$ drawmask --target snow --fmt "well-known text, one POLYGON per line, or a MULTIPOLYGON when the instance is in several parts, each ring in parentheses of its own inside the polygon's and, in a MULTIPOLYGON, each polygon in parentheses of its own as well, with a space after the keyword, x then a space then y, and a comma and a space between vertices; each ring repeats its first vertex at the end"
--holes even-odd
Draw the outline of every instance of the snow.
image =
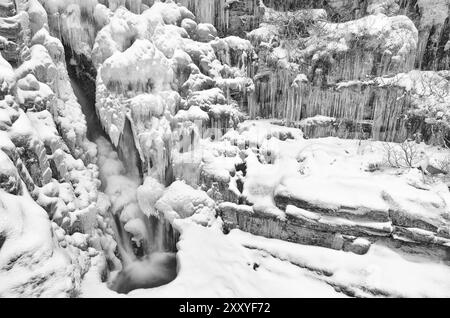
POLYGON ((201 92, 194 92, 189 96, 188 101, 188 105, 193 105, 198 106, 202 108, 206 108, 211 105, 218 104, 224 104, 226 101, 223 91, 216 87, 210 89, 199 91, 201 92))
MULTIPOLYGON (((13 67, 0 55, 0 261, 0 296, 66 297, 120 297, 119 292, 127 292, 129 297, 340 297, 352 296, 447 297, 450 293, 448 265, 443 254, 450 243, 450 194, 445 175, 431 176, 419 171, 416 166, 444 163, 449 150, 413 143, 419 149, 415 167, 392 167, 386 162, 385 143, 370 140, 304 139, 318 124, 324 133, 344 117, 355 123, 366 119, 368 110, 374 114, 373 139, 390 139, 404 104, 396 102, 408 95, 412 100, 411 114, 426 117, 426 122, 448 123, 448 72, 412 71, 426 29, 444 24, 449 6, 443 0, 417 1, 422 14, 420 34, 411 19, 398 14, 397 0, 367 0, 368 17, 340 23, 328 23, 325 9, 284 12, 284 18, 300 19, 309 17, 309 33, 293 51, 281 37, 279 28, 265 21, 245 39, 233 35, 219 38, 230 26, 230 1, 185 0, 160 2, 113 0, 30 0, 26 11, 9 20, 25 29, 15 44, 23 45, 18 65, 13 67), (234 230, 226 236, 230 225, 221 220, 223 206, 241 214, 248 224, 231 224, 249 230, 258 225, 262 235, 270 235, 291 224, 298 233, 320 231, 350 243, 353 253, 278 241, 234 230), (72 49, 71 67, 78 69, 91 58, 96 71, 96 111, 110 141, 102 137, 92 143, 87 139, 88 127, 82 110, 88 102, 79 87, 74 93, 68 73, 62 41, 72 49), (328 65, 331 70, 324 91, 344 92, 341 99, 332 94, 322 97, 317 77, 328 65), (389 92, 374 99, 362 89, 359 101, 348 91, 368 86, 389 92), (255 83, 260 71, 269 82, 255 83), (275 73, 264 69, 272 63, 278 68, 275 73), (286 92, 286 106, 277 100, 286 92), (171 244, 180 235, 175 253, 171 244), (399 95, 389 98, 391 89, 399 95), (246 110, 254 120, 246 120, 246 110), (387 125, 383 113, 391 119, 387 125)), ((266 21, 280 14, 265 7, 266 21)), ((0 37, 0 47, 13 43, 0 37)), ((0 20, 0 29, 10 29, 0 20)))
MULTIPOLYGON (((321 217, 336 216, 357 220, 356 225, 365 226, 361 221, 390 222, 398 226, 417 227, 437 233, 448 226, 447 216, 449 207, 447 203, 450 193, 445 189, 445 185, 438 181, 429 187, 423 185, 424 179, 418 170, 390 172, 385 167, 385 145, 379 142, 346 140, 331 138, 303 140, 300 130, 273 125, 263 121, 242 123, 237 131, 229 131, 222 139, 238 146, 240 156, 245 155, 246 169, 242 197, 253 205, 255 211, 269 213, 280 219, 285 219, 285 212, 279 209, 291 204, 303 209, 320 213, 321 217), (378 165, 382 171, 372 173, 368 168, 372 165, 378 165)), ((212 178, 231 184, 231 176, 234 170, 229 168, 221 155, 216 154, 204 158, 205 166, 201 169, 212 178)), ((416 146, 433 157, 439 156, 435 149, 421 145, 416 146)), ((226 159, 235 166, 243 161, 235 154, 226 159)), ((340 220, 330 220, 335 223, 340 220)))
POLYGON ((187 18, 185 19, 183 19, 181 23, 181 27, 186 30, 190 37, 192 37, 194 36, 197 29, 197 24, 194 20, 187 18))
POLYGON ((237 154, 231 155, 224 154, 221 156, 213 157, 207 149, 203 155, 203 165, 201 168, 202 172, 208 175, 214 176, 214 180, 223 182, 227 183, 230 182, 231 176, 235 171, 238 164, 242 162, 241 158, 236 155, 237 154))
POLYGON ((112 13, 107 7, 101 4, 97 4, 94 10, 93 16, 95 21, 97 25, 103 27, 109 24, 112 13))
POLYGON ((166 89, 172 80, 172 72, 168 61, 165 57, 150 41, 144 40, 136 40, 130 48, 123 53, 116 53, 105 61, 99 73, 105 85, 115 86, 121 91, 128 89, 129 85, 137 90, 141 89, 145 89, 146 85, 150 85, 156 90, 161 90, 166 89), (125 74, 132 74, 132 76, 122 76, 125 74))
MULTIPOLYGON (((344 232, 347 230, 357 232, 371 234, 375 233, 379 236, 389 236, 393 231, 393 225, 389 222, 358 221, 354 221, 344 218, 336 217, 325 214, 314 213, 291 205, 286 206, 286 215, 289 217, 294 219, 294 222, 298 222, 313 225, 326 231, 331 228, 338 229, 344 232)), ((372 244, 366 240, 358 237, 353 243, 354 244, 369 246, 372 244)))
POLYGON ((444 72, 412 70, 406 73, 399 73, 394 76, 388 77, 377 77, 372 80, 362 81, 356 81, 342 82, 337 85, 337 88, 340 89, 357 85, 370 85, 383 88, 394 87, 403 89, 405 93, 411 95, 411 106, 406 115, 412 116, 426 116, 426 122, 437 126, 441 125, 447 127, 446 123, 450 115, 447 108, 450 98, 449 90, 450 84, 444 72))
POLYGON ((0 74, 1 91, 8 91, 11 87, 14 81, 14 74, 12 66, 0 55, 0 74))
POLYGON ((426 260, 420 256, 409 256, 400 250, 396 250, 382 243, 373 245, 368 254, 361 256, 340 251, 329 251, 319 247, 306 246, 258 237, 239 231, 232 231, 231 237, 249 248, 264 250, 277 258, 291 262, 301 267, 305 267, 311 270, 328 274, 323 279, 329 283, 356 296, 381 296, 388 295, 396 297, 447 297, 449 290, 449 281, 441 279, 448 276, 449 267, 431 257, 426 260))
POLYGON ((422 15, 421 24, 422 27, 428 27, 436 25, 442 25, 445 21, 448 16, 448 11, 450 7, 449 6, 448 1, 442 0, 419 0, 418 5, 421 9, 423 13, 422 15))
MULTIPOLYGON (((206 228, 186 220, 180 220, 175 223, 177 228, 182 229, 180 240, 178 244, 179 251, 177 257, 179 268, 177 278, 170 284, 154 289, 136 290, 127 295, 131 297, 178 297, 189 296, 190 298, 207 297, 264 297, 264 295, 277 295, 277 297, 309 296, 320 295, 332 297, 339 296, 332 287, 308 277, 308 274, 290 264, 281 262, 269 256, 265 257, 256 252, 250 251, 222 234, 218 228, 206 228), (255 262, 261 266, 257 271, 253 269, 255 262), (296 279, 296 284, 292 284, 292 279, 296 279), (199 248, 204 252, 198 254, 199 248)), ((101 289, 92 277, 89 281, 85 282, 82 297, 89 297, 91 288, 101 289)), ((109 294, 114 298, 118 295, 109 294)))
POLYGON ((208 197, 206 193, 202 191, 194 189, 182 181, 176 181, 169 187, 165 191, 162 197, 155 203, 155 209, 164 215, 165 218, 171 221, 176 218, 185 218, 190 217, 196 213, 205 213, 209 214, 214 218, 215 211, 214 210, 215 203, 212 199, 208 197))
MULTIPOLYGON (((382 14, 372 15, 354 21, 338 24, 324 23, 323 27, 328 35, 327 41, 335 39, 336 43, 330 42, 327 43, 327 50, 335 51, 346 50, 350 49, 349 41, 353 38, 364 35, 370 40, 364 42, 365 49, 377 48, 382 52, 390 51, 394 59, 408 63, 407 59, 416 49, 418 41, 418 32, 413 22, 404 16, 400 16, 388 17, 382 14), (379 43, 380 39, 383 42, 379 43)), ((315 52, 315 56, 319 57, 321 53, 315 52)), ((312 47, 305 51, 316 50, 312 47)))
POLYGON ((163 96, 158 95, 148 94, 141 94, 129 100, 132 119, 133 118, 136 122, 141 120, 144 121, 151 119, 154 115, 156 117, 160 117, 164 114, 165 106, 165 102, 162 97, 163 96))
POLYGON ((23 196, 15 196, 0 190, 0 200, 2 204, 0 212, 0 232, 5 239, 0 252, 0 279, 2 283, 0 287, 0 296, 7 297, 27 296, 32 297, 69 297, 74 295, 78 284, 80 284, 82 271, 87 268, 88 258, 86 254, 80 253, 76 254, 74 250, 70 251, 62 249, 52 237, 52 227, 45 211, 35 203, 26 191, 23 196))
MULTIPOLYGON (((181 232, 177 256, 179 269, 177 278, 170 284, 158 288, 135 290, 126 296, 131 297, 264 297, 343 297, 347 295, 362 296, 427 297, 447 297, 450 291, 449 282, 441 278, 449 276, 449 268, 433 258, 425 260, 422 256, 409 256, 403 252, 382 244, 373 246, 369 253, 364 256, 312 246, 306 246, 268 239, 235 230, 228 236, 224 235, 216 228, 205 228, 187 220, 179 220, 174 223, 181 232)), ((121 297, 106 290, 99 282, 93 270, 84 282, 82 297, 88 297, 101 294, 110 297, 121 297)))
POLYGON ((143 185, 137 189, 137 195, 139 206, 143 213, 148 216, 152 215, 157 216, 158 214, 156 211, 155 206, 156 202, 162 197, 164 193, 165 187, 155 179, 148 176, 144 181, 143 185))
POLYGON ((165 3, 157 1, 151 8, 151 10, 153 10, 161 15, 163 19, 165 24, 177 24, 177 22, 179 22, 184 18, 192 18, 192 15, 188 15, 190 14, 185 11, 186 12, 188 16, 183 16, 183 13, 179 6, 174 2, 172 1, 165 3))
POLYGON ((210 119, 207 113, 203 111, 200 107, 196 106, 191 106, 188 111, 182 110, 179 111, 174 118, 176 121, 181 122, 189 121, 194 122, 200 121, 202 122, 206 122, 210 119))
POLYGON ((152 38, 155 45, 166 57, 170 59, 174 56, 176 50, 184 50, 184 45, 183 38, 187 38, 188 36, 184 29, 171 25, 165 26, 158 26, 155 31, 152 38))
POLYGON ((305 201, 320 208, 337 212, 341 206, 345 206, 346 208, 355 209, 355 214, 360 214, 365 215, 369 211, 376 211, 388 218, 389 206, 383 199, 383 188, 379 187, 375 184, 368 184, 357 178, 353 179, 349 178, 342 180, 341 178, 335 179, 330 177, 325 180, 318 180, 314 177, 294 178, 286 178, 275 191, 275 195, 287 196, 295 200, 300 200, 305 201), (358 196, 354 195, 356 188, 358 192, 358 196))

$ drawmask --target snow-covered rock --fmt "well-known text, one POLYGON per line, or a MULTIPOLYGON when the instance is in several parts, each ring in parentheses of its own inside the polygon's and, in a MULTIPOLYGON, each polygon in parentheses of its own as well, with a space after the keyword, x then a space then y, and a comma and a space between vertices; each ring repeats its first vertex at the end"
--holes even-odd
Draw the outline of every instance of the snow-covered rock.
POLYGON ((367 0, 360 5, 350 0, 330 0, 326 5, 292 1, 221 0, 137 1, 113 0, 40 0, 20 1, 0 0, 0 295, 45 297, 114 296, 124 292, 132 296, 330 296, 448 296, 450 287, 444 281, 450 245, 448 171, 448 150, 423 144, 446 145, 448 141, 448 71, 438 71, 447 68, 448 3, 443 0, 417 1, 418 12, 411 12, 407 1, 367 0), (414 158, 399 159, 402 163, 393 166, 391 156, 404 152, 407 146, 414 158), (412 272, 421 286, 409 284, 412 272), (401 145, 383 141, 402 141, 415 138, 401 145))

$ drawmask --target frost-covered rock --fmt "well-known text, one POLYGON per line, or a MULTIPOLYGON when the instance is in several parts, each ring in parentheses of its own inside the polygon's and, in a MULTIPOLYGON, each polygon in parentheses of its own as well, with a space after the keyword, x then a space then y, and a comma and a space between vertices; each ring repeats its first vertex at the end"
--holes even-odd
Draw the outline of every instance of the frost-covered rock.
MULTIPOLYGON (((1 226, 2 243, 0 257, 5 263, 0 272, 2 288, 0 292, 3 296, 54 297, 73 297, 78 295, 80 283, 90 264, 90 256, 100 254, 94 249, 109 251, 106 245, 112 241, 111 236, 106 233, 109 226, 103 220, 104 208, 97 204, 99 193, 98 169, 96 165, 96 147, 86 139, 87 129, 84 115, 71 87, 65 61, 64 47, 58 39, 50 35, 48 30, 47 13, 37 1, 30 1, 25 7, 21 1, 17 8, 20 12, 8 22, 16 21, 23 29, 16 34, 18 38, 8 36, 21 50, 20 59, 11 59, 16 64, 14 69, 0 56, 2 91, 0 98, 1 156, 2 202, 4 209, 0 212, 4 221, 1 226)), ((107 256, 112 260, 116 257, 111 253, 107 256)))
POLYGON ((200 23, 197 27, 196 33, 197 39, 201 42, 208 42, 214 39, 217 35, 217 31, 212 24, 200 23))
POLYGON ((142 186, 138 188, 137 193, 138 202, 141 209, 147 216, 153 215, 157 215, 155 207, 156 202, 161 198, 164 194, 165 187, 156 180, 152 178, 146 178, 142 186))
POLYGON ((73 247, 62 248, 59 242, 55 241, 52 234, 53 230, 45 211, 34 202, 27 192, 20 196, 15 196, 0 190, 0 199, 2 204, 1 213, 3 221, 0 226, 1 237, 0 264, 0 279, 1 283, 0 294, 4 297, 73 297, 77 295, 82 276, 87 271, 89 264, 89 258, 87 254, 73 247))
POLYGON ((172 80, 171 68, 168 61, 165 57, 151 42, 143 40, 137 40, 128 50, 123 53, 118 53, 106 60, 101 69, 100 74, 105 85, 112 87, 120 91, 127 89, 131 86, 135 90, 146 90, 147 84, 152 89, 161 90, 166 89, 172 80), (124 77, 123 74, 130 74, 131 76, 124 77))
POLYGON ((32 0, 28 1, 28 12, 30 20, 31 35, 32 34, 33 35, 38 31, 42 29, 48 22, 48 18, 47 13, 41 4, 38 0, 32 0))
POLYGON ((203 221, 207 223, 213 220, 215 213, 214 209, 215 205, 214 201, 208 197, 206 193, 202 191, 193 189, 185 183, 180 181, 176 181, 167 189, 162 197, 156 203, 155 208, 164 215, 164 217, 172 221, 179 218, 186 218, 191 217, 195 214, 199 214, 203 217, 203 221))
POLYGON ((191 38, 195 37, 197 30, 197 24, 194 20, 187 18, 181 22, 181 27, 186 30, 186 31, 189 35, 191 38))

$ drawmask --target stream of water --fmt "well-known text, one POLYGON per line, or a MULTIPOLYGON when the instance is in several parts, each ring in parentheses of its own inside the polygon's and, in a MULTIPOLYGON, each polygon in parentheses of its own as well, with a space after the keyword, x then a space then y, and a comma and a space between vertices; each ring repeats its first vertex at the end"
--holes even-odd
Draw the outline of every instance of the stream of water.
POLYGON ((111 225, 115 233, 119 257, 122 262, 122 269, 112 272, 108 283, 109 288, 117 292, 126 294, 135 289, 158 287, 169 283, 176 278, 177 264, 174 244, 163 244, 167 241, 167 227, 164 220, 153 217, 148 217, 140 210, 137 198, 137 190, 143 184, 139 166, 139 161, 131 129, 125 129, 122 137, 121 148, 117 151, 109 140, 102 128, 95 109, 95 101, 88 98, 77 79, 71 76, 72 87, 85 115, 88 129, 88 138, 97 144, 98 154, 99 177, 102 182, 101 191, 108 195, 111 202, 110 213, 111 225))

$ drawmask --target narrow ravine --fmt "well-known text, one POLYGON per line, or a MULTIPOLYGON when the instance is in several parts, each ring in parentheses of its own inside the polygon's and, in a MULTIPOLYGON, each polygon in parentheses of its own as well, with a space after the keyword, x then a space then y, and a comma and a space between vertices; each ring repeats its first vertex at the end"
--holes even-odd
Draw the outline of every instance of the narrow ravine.
POLYGON ((71 85, 81 107, 86 120, 88 129, 87 136, 90 141, 95 142, 100 136, 107 137, 102 128, 95 109, 95 101, 88 97, 86 93, 83 89, 83 85, 79 81, 73 74, 70 74, 71 85))
POLYGON ((98 155, 99 177, 102 183, 101 190, 110 198, 110 216, 111 226, 114 230, 117 243, 117 253, 122 262, 122 269, 112 269, 108 281, 108 287, 116 292, 126 294, 135 289, 158 287, 169 283, 175 279, 177 274, 176 247, 172 244, 165 244, 167 235, 164 221, 152 216, 148 216, 143 213, 139 206, 137 195, 138 188, 143 184, 142 176, 139 165, 139 159, 132 134, 131 129, 125 129, 118 150, 115 149, 102 128, 95 109, 95 101, 89 99, 76 77, 71 75, 71 83, 75 94, 86 118, 88 129, 88 138, 97 145, 98 155))

